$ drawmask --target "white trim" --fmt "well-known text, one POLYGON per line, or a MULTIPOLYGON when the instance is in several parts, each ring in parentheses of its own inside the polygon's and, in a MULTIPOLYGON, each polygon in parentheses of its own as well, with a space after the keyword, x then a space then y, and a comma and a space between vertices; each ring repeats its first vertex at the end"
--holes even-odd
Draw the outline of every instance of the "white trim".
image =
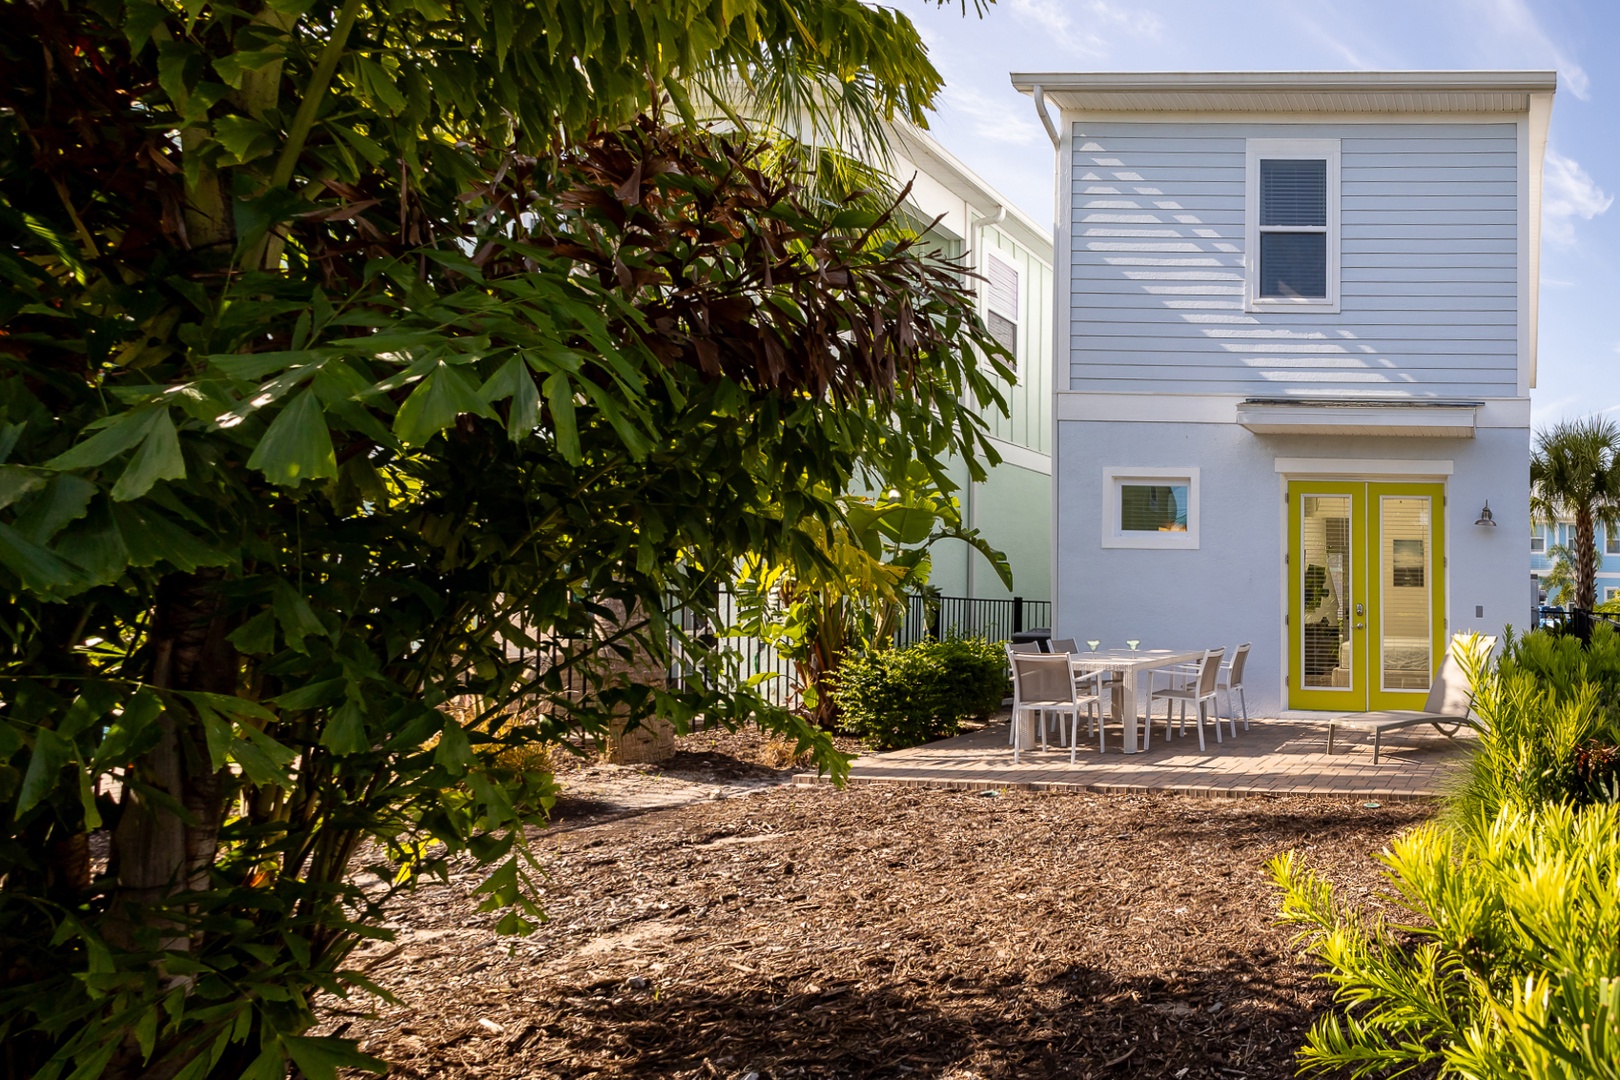
MULTIPOLYGON (((1050 399, 1052 423, 1051 442, 1054 462, 1060 460, 1062 425, 1058 423, 1058 407, 1067 395, 1071 382, 1070 362, 1072 305, 1069 294, 1073 258, 1069 251, 1073 205, 1073 126, 1065 125, 1060 128, 1060 141, 1055 149, 1057 182, 1053 190, 1054 254, 1061 251, 1065 257, 1054 258, 1049 315, 1052 327, 1050 399)), ((1063 535, 1061 515, 1062 502, 1058 469, 1053 467, 1050 486, 1051 528, 1049 547, 1053 630, 1062 626, 1064 585, 1060 541, 1063 535)))
POLYGON ((1001 456, 1002 463, 1049 476, 1053 472, 1051 456, 1037 450, 991 436, 986 437, 1001 456))
MULTIPOLYGON (((1245 219, 1246 247, 1244 262, 1246 275, 1245 312, 1273 312, 1338 313, 1340 309, 1340 167, 1341 142, 1338 138, 1308 139, 1248 138, 1246 142, 1245 219), (1326 162, 1325 259, 1326 296, 1321 298, 1287 297, 1263 297, 1259 295, 1260 253, 1260 161, 1279 160, 1321 160, 1326 162)), ((1315 228, 1291 228, 1286 230, 1266 229, 1272 231, 1317 232, 1315 228)))
POLYGON ((1200 507, 1200 469, 1196 467, 1116 467, 1103 467, 1103 506, 1101 516, 1101 546, 1106 549, 1121 548, 1168 550, 1195 550, 1199 548, 1200 507), (1120 517, 1121 510, 1120 499, 1121 487, 1128 482, 1167 482, 1184 482, 1188 489, 1187 528, 1185 532, 1127 532, 1121 528, 1120 517))
POLYGON ((1424 406, 1417 403, 1384 406, 1359 404, 1342 406, 1252 402, 1237 406, 1237 423, 1258 434, 1289 434, 1474 438, 1478 405, 1424 406))
POLYGON ((1454 475, 1454 461, 1438 459, 1404 459, 1275 457, 1273 470, 1281 476, 1295 478, 1324 477, 1349 477, 1372 480, 1387 477, 1414 478, 1445 478, 1454 475))
POLYGON ((1539 299, 1544 157, 1547 145, 1553 95, 1549 92, 1531 95, 1528 122, 1520 126, 1525 133, 1520 149, 1523 199, 1521 206, 1520 234, 1525 247, 1518 262, 1520 275, 1520 393, 1525 394, 1536 386, 1538 369, 1539 299))
MULTIPOLYGON (((1238 406, 1251 395, 1233 394, 1176 394, 1145 392, 1136 393, 1058 390, 1054 411, 1055 421, 1136 422, 1167 423, 1236 423, 1238 406)), ((1476 429, 1528 429, 1531 425, 1530 401, 1526 398, 1482 398, 1473 423, 1476 429)), ((1402 396, 1390 396, 1391 403, 1421 400, 1402 396)))

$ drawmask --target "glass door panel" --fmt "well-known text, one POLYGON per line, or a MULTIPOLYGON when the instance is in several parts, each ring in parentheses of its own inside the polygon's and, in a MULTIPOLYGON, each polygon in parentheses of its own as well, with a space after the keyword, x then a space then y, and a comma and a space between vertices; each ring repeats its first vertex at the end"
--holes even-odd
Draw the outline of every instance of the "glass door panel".
POLYGON ((1369 533, 1376 538, 1377 578, 1371 632, 1371 707, 1377 709, 1420 709, 1431 685, 1432 673, 1444 649, 1444 572, 1442 520, 1443 490, 1440 485, 1368 485, 1372 512, 1369 533))
POLYGON ((1290 660, 1289 701, 1292 708, 1358 711, 1366 709, 1365 661, 1360 654, 1366 637, 1355 632, 1355 613, 1364 591, 1365 560, 1358 537, 1364 532, 1365 485, 1328 482, 1290 484, 1289 623, 1290 660))

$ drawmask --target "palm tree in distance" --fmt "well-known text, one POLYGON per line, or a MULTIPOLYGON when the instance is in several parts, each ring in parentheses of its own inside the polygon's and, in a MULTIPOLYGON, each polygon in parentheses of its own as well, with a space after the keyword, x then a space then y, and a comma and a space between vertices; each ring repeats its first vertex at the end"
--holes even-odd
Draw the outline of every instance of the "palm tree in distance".
POLYGON ((1611 421, 1598 416, 1583 419, 1562 421, 1538 432, 1530 463, 1532 517, 1551 525, 1562 519, 1573 522, 1569 543, 1573 556, 1573 606, 1590 610, 1596 603, 1595 577, 1598 557, 1595 544, 1595 525, 1600 522, 1610 531, 1620 525, 1620 429, 1611 421))

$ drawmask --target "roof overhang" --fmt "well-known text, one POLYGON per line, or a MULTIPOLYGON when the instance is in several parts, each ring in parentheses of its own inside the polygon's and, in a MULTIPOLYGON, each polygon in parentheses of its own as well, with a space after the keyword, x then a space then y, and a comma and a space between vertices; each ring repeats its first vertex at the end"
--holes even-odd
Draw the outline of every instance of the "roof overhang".
POLYGON ((1271 435, 1287 434, 1453 438, 1474 438, 1480 401, 1410 401, 1278 398, 1250 398, 1240 402, 1237 409, 1237 422, 1256 434, 1271 435))
POLYGON ((1526 113, 1534 95, 1551 95, 1556 89, 1555 71, 1433 71, 1357 72, 1275 72, 1013 73, 1013 87, 1032 96, 1039 90, 1046 100, 1069 112, 1215 112, 1526 113))

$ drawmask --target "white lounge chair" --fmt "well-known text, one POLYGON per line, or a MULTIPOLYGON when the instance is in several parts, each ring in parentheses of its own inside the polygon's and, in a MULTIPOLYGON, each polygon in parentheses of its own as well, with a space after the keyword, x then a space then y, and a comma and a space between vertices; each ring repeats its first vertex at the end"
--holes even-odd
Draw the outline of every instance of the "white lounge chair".
MULTIPOLYGON (((1329 723, 1327 753, 1333 754, 1336 729, 1341 726, 1372 730, 1374 737, 1374 764, 1379 763, 1381 752, 1381 736, 1385 732, 1423 724, 1430 724, 1441 734, 1452 739, 1464 725, 1480 731, 1482 725, 1470 715, 1474 697, 1462 667, 1454 654, 1456 643, 1454 639, 1432 681, 1430 690, 1422 710, 1390 710, 1340 716, 1329 723)), ((1496 638, 1480 637, 1480 646, 1487 655, 1494 649, 1496 638)))

